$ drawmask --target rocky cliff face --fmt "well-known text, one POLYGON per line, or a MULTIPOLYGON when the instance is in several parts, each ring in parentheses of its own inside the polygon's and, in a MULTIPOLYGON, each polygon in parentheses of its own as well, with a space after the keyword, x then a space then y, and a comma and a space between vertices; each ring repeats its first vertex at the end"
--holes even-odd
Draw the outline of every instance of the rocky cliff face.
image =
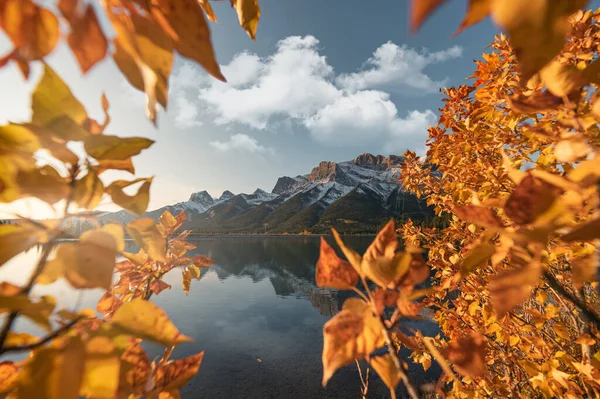
POLYGON ((394 155, 390 155, 389 157, 385 157, 380 155, 375 156, 369 153, 363 153, 355 158, 352 163, 358 166, 369 168, 377 170, 386 170, 395 167, 399 167, 403 161, 403 157, 394 155))
POLYGON ((214 200, 212 196, 206 191, 205 190, 191 194, 189 201, 197 203, 204 206, 210 206, 214 204, 214 200))
POLYGON ((278 179, 272 191, 273 194, 281 194, 289 190, 295 186, 299 184, 299 181, 293 178, 287 176, 283 176, 278 179))

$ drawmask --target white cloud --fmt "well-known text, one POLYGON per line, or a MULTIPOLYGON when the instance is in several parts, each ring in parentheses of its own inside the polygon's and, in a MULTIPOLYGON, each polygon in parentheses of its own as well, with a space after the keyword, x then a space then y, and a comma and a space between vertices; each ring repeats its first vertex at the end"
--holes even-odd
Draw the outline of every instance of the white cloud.
POLYGON ((381 46, 374 52, 372 57, 367 60, 366 65, 370 67, 359 72, 337 76, 336 83, 342 88, 351 91, 386 87, 396 90, 405 89, 405 94, 422 94, 435 92, 447 83, 447 79, 440 81, 433 80, 422 71, 431 64, 443 62, 462 56, 462 48, 457 46, 452 47, 446 50, 431 53, 426 50, 419 52, 404 45, 399 46, 391 42, 387 42, 381 46))
POLYGON ((202 126, 203 122, 198 119, 198 109, 197 104, 187 98, 185 94, 181 94, 177 97, 173 97, 175 114, 174 121, 175 124, 178 128, 185 129, 202 126))
POLYGON ((200 98, 217 116, 214 123, 223 124, 234 122, 242 123, 257 129, 264 129, 272 117, 279 116, 302 119, 312 114, 341 96, 340 92, 329 78, 333 73, 333 68, 327 64, 325 57, 318 54, 316 50, 317 40, 311 36, 301 37, 295 36, 279 41, 275 54, 262 60, 255 56, 243 53, 235 57, 230 64, 223 67, 225 76, 233 84, 227 84, 212 80, 210 85, 200 90, 200 98), (240 59, 250 61, 249 73, 242 67, 240 59))
POLYGON ((226 152, 230 151, 234 151, 252 153, 267 153, 274 154, 273 149, 260 145, 257 140, 245 134, 240 133, 233 135, 226 141, 211 141, 209 144, 217 150, 226 152))
POLYGON ((431 110, 422 111, 412 111, 404 118, 399 117, 396 106, 389 99, 389 94, 378 91, 361 91, 342 97, 337 101, 325 107, 304 122, 313 137, 321 143, 333 146, 345 146, 349 145, 365 148, 379 150, 383 149, 387 153, 397 153, 407 148, 416 149, 424 146, 424 142, 427 137, 427 126, 435 124, 436 116, 431 110))
MULTIPOLYGON (((435 114, 430 110, 415 110, 399 113, 386 88, 409 95, 421 95, 437 91, 447 80, 434 80, 423 71, 431 64, 444 62, 462 56, 462 49, 457 46, 441 51, 416 50, 389 42, 379 47, 365 65, 366 69, 350 74, 336 75, 318 48, 319 41, 313 36, 292 36, 280 41, 272 56, 262 57, 245 52, 236 55, 229 64, 222 67, 227 83, 220 82, 214 79, 195 79, 200 84, 199 97, 201 104, 213 117, 213 122, 218 125, 232 125, 239 124, 262 130, 292 122, 307 129, 311 136, 321 144, 370 147, 374 151, 400 152, 405 148, 422 148, 427 134, 427 125, 435 123, 435 114)), ((264 152, 265 148, 245 134, 232 136, 229 141, 211 143, 215 148, 225 150, 243 148, 250 152, 264 152)))

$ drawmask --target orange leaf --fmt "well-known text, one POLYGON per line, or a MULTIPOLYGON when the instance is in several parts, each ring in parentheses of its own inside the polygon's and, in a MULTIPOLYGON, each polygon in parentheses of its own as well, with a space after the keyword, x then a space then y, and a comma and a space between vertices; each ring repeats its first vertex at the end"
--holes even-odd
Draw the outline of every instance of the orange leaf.
POLYGON ((390 390, 394 390, 400 381, 401 377, 400 373, 395 364, 390 354, 388 353, 381 356, 371 358, 369 362, 374 369, 385 384, 390 390))
POLYGON ((161 392, 167 392, 181 388, 191 379, 197 374, 203 358, 204 352, 201 352, 186 358, 168 362, 164 365, 157 368, 154 375, 155 381, 155 387, 151 393, 147 396, 152 397, 161 392))
POLYGON ((123 302, 117 297, 113 295, 109 290, 97 301, 96 308, 99 313, 106 315, 112 314, 118 307, 122 305, 123 302))
POLYGON ((466 376, 473 378, 480 377, 484 375, 486 371, 485 356, 485 343, 482 335, 478 333, 474 333, 470 336, 462 337, 456 340, 450 341, 448 347, 440 351, 455 367, 458 372, 466 376))
POLYGON ((0 394, 6 394, 14 389, 18 374, 19 370, 13 361, 4 361, 0 363, 0 394))
POLYGON ((382 331, 381 321, 370 312, 354 312, 350 310, 342 310, 324 325, 323 331, 324 335, 324 344, 322 356, 323 366, 323 379, 322 383, 324 387, 337 369, 351 363, 356 359, 361 359, 366 357, 371 354, 374 350, 382 346, 385 342, 382 331))
POLYGON ((320 255, 316 267, 316 285, 319 287, 325 287, 339 289, 350 289, 358 283, 359 275, 349 263, 339 258, 332 247, 321 236, 320 247, 320 255))
POLYGON ((429 16, 437 8, 447 0, 411 0, 411 7, 410 26, 411 32, 415 32, 419 29, 422 24, 429 16))
POLYGON ((491 208, 474 205, 452 205, 451 208, 452 212, 462 220, 477 224, 485 227, 498 228, 504 227, 502 220, 497 216, 491 208))
POLYGON ((195 266, 202 267, 208 267, 214 264, 214 260, 211 259, 205 256, 199 255, 198 255, 193 258, 193 262, 195 266))
POLYGON ((457 35, 467 28, 483 20, 490 14, 491 10, 491 0, 469 0, 467 12, 461 24, 453 36, 457 35))
POLYGON ((48 9, 39 6, 30 0, 5 0, 0 3, 0 25, 12 42, 20 56, 27 60, 39 60, 51 53, 57 44, 59 37, 59 22, 56 16, 48 9))
POLYGON ((232 7, 235 7, 238 15, 239 22, 242 27, 247 33, 252 40, 256 40, 256 33, 260 17, 260 8, 258 0, 231 0, 232 7))
POLYGON ((398 247, 398 241, 396 233, 395 222, 392 218, 378 233, 374 240, 366 250, 363 256, 363 262, 370 262, 377 258, 384 257, 389 259, 393 258, 398 247))
POLYGON ((528 298, 534 286, 538 284, 540 279, 542 270, 538 260, 534 260, 529 264, 519 268, 503 271, 494 276, 488 285, 492 306, 497 313, 501 317, 528 298))
POLYGON ((158 280, 158 281, 153 282, 150 288, 153 292, 156 295, 161 294, 159 293, 166 289, 171 289, 171 285, 170 285, 166 283, 162 280, 158 280))
POLYGON ((518 184, 505 203, 504 208, 505 214, 518 224, 525 224, 532 223, 537 217, 550 208, 557 196, 561 193, 561 189, 531 175, 527 174, 525 178, 518 184))
POLYGON ((220 70, 219 64, 216 59, 211 40, 211 34, 202 8, 197 0, 152 0, 151 12, 157 22, 170 37, 173 40, 175 49, 183 56, 191 59, 199 63, 209 74, 222 81, 226 81, 220 70))
POLYGON ((199 3, 209 20, 213 22, 218 23, 218 21, 210 3, 208 0, 199 0, 199 3))
POLYGON ((79 15, 71 0, 63 0, 58 4, 61 11, 71 26, 71 31, 68 36, 67 41, 76 58, 81 69, 84 74, 90 70, 96 63, 102 60, 106 56, 108 48, 108 43, 106 37, 103 32, 93 7, 89 3, 83 15, 79 15))

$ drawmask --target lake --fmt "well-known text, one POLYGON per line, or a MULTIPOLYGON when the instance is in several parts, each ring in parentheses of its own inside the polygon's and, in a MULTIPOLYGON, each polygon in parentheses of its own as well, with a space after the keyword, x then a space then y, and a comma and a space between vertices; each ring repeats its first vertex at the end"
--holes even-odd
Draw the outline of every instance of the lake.
MULTIPOLYGON (((203 271, 200 281, 193 280, 188 297, 181 288, 181 272, 175 269, 165 277, 165 281, 174 287, 152 298, 153 302, 164 308, 181 332, 193 338, 195 342, 179 346, 174 353, 173 358, 183 357, 204 350, 205 354, 199 373, 182 391, 182 398, 359 398, 361 386, 356 366, 352 365, 338 371, 324 389, 321 385, 322 372, 321 353, 323 345, 322 330, 323 324, 339 311, 344 300, 354 294, 350 292, 317 288, 314 281, 315 267, 319 254, 319 237, 292 236, 274 237, 206 237, 187 240, 198 247, 189 253, 205 255, 215 260, 216 264, 203 271)), ((62 280, 49 286, 36 288, 35 294, 51 293, 59 298, 59 304, 72 308, 95 307, 96 300, 103 294, 101 290, 88 290, 81 295, 62 280)), ((37 253, 36 248, 16 257, 1 269, 0 280, 22 283, 26 280, 37 253)), ((434 365, 426 374, 420 365, 411 365, 409 372, 416 381, 424 382, 433 380, 439 376, 439 370, 434 365)), ((372 372, 368 398, 389 398, 389 393, 377 376, 372 372)), ((346 239, 348 245, 361 252, 369 245, 373 237, 353 236, 346 239)), ((431 336, 439 331, 433 322, 420 321, 412 324, 431 336)), ((25 321, 17 323, 18 330, 32 332, 33 327, 25 321)), ((146 345, 151 357, 162 353, 159 347, 146 345)), ((133 243, 128 243, 127 251, 136 251, 133 243)), ((327 237, 328 242, 333 243, 332 237, 327 237)))

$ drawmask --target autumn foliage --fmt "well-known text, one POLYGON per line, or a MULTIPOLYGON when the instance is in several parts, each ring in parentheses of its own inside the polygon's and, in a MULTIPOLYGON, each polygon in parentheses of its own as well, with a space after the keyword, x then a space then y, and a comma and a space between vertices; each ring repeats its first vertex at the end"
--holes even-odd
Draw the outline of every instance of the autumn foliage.
MULTIPOLYGON (((386 225, 363 255, 346 246, 335 230, 334 238, 344 259, 323 238, 316 273, 316 285, 356 292, 324 327, 323 386, 338 368, 365 359, 394 395, 401 383, 413 399, 428 393, 457 398, 488 397, 600 397, 600 320, 597 276, 600 215, 598 210, 600 87, 600 11, 583 11, 586 0, 471 0, 457 34, 489 16, 505 33, 498 35, 477 66, 469 84, 443 89, 444 98, 438 123, 429 129, 428 152, 424 160, 407 151, 401 179, 405 189, 425 198, 438 214, 452 214, 451 225, 442 229, 419 228, 408 223, 400 227, 404 246, 401 250, 393 221, 386 225), (419 386, 410 377, 399 353, 401 346, 411 349, 410 360, 428 369, 435 360, 444 373, 433 389, 419 386), (428 338, 405 322, 419 318, 423 308, 431 308, 443 334, 428 338), (433 284, 429 289, 420 287, 430 277, 433 284)), ((117 223, 99 224, 96 210, 103 197, 139 216, 148 208, 151 177, 107 182, 103 172, 113 170, 135 174, 132 158, 154 143, 142 137, 123 138, 105 133, 110 122, 108 98, 102 97, 103 120, 92 118, 63 81, 44 61, 64 37, 84 75, 102 60, 112 60, 131 85, 147 95, 146 115, 156 124, 158 105, 167 108, 169 78, 175 53, 196 62, 215 78, 224 80, 211 43, 208 21, 218 21, 208 0, 60 0, 47 8, 32 0, 0 0, 0 27, 14 47, 0 59, 0 68, 14 62, 27 80, 32 62, 43 64, 43 74, 31 95, 32 120, 0 126, 0 201, 6 203, 33 196, 55 208, 58 217, 41 221, 19 216, 17 224, 0 225, 0 265, 39 244, 43 248, 24 286, 0 282, 0 312, 5 316, 0 332, 0 354, 26 353, 25 360, 0 362, 0 396, 12 398, 179 398, 179 389, 198 372, 204 352, 182 359, 170 359, 175 347, 191 340, 172 323, 166 313, 148 300, 170 287, 163 279, 166 273, 180 268, 184 292, 212 261, 202 256, 188 257, 187 232, 178 231, 186 215, 163 213, 158 222, 142 217, 124 227, 117 223), (95 311, 58 309, 53 296, 33 296, 33 287, 64 279, 75 289, 105 289, 95 311), (40 337, 15 330, 15 320, 25 317, 45 331, 40 337), (90 220, 96 227, 76 237, 65 227, 74 220, 90 220), (140 343, 144 340, 165 346, 163 357, 151 361, 140 343), (137 253, 125 252, 125 237, 133 238, 140 249, 137 253), (100 21, 107 21, 114 33, 105 32, 100 21)), ((261 10, 256 0, 230 0, 243 29, 255 40, 261 10)), ((412 0, 411 27, 415 31, 445 0, 412 0)))
MULTIPOLYGON (((597 90, 600 85, 600 11, 580 11, 587 1, 471 0, 466 16, 457 33, 489 16, 507 33, 498 35, 477 66, 469 84, 443 89, 444 98, 438 123, 429 129, 428 151, 423 160, 407 151, 401 181, 406 189, 425 198, 438 214, 451 213, 451 224, 445 229, 420 228, 408 223, 399 228, 407 252, 398 252, 393 225, 386 226, 363 256, 345 247, 334 231, 347 262, 338 258, 324 240, 317 270, 317 284, 355 290, 358 297, 347 300, 342 311, 324 326, 324 384, 337 368, 365 358, 394 395, 397 384, 403 381, 412 399, 429 394, 458 398, 489 397, 550 398, 600 397, 600 319, 597 275, 600 222, 598 183, 600 175, 599 141, 600 103, 597 90), (444 372, 435 387, 420 387, 411 381, 397 353, 402 345, 412 351, 410 358, 427 370, 434 359, 444 372), (431 308, 443 334, 431 338, 402 325, 405 320, 418 318, 421 307, 431 308), (414 259, 408 265, 400 260, 418 253, 414 248, 423 248, 426 261, 414 259), (431 269, 432 289, 415 289, 431 269), (350 267, 359 277, 363 287, 357 289, 350 267)), ((444 1, 438 0, 413 0, 412 22, 414 30, 444 1)))
MULTIPOLYGON (((0 0, 0 26, 15 48, 0 59, 0 68, 15 62, 25 79, 29 79, 31 63, 41 63, 44 73, 31 94, 31 121, 0 125, 0 201, 6 203, 25 198, 37 198, 52 207, 56 215, 54 219, 36 220, 16 214, 16 223, 0 225, 0 266, 24 251, 41 245, 41 252, 25 284, 19 287, 6 281, 0 283, 0 312, 4 317, 0 331, 0 355, 21 353, 27 355, 19 362, 5 360, 0 363, 0 397, 64 399, 91 398, 180 398, 179 390, 198 372, 204 352, 181 359, 171 359, 174 347, 192 340, 177 329, 164 311, 148 300, 170 287, 162 278, 173 269, 181 269, 183 291, 189 292, 192 280, 201 278, 201 269, 214 263, 204 256, 187 257, 187 251, 195 247, 185 241, 190 231, 179 231, 186 214, 173 215, 167 211, 156 221, 142 216, 123 227, 120 223, 100 223, 96 209, 104 198, 137 215, 143 215, 148 207, 152 177, 108 182, 104 173, 108 170, 136 174, 132 159, 155 142, 143 137, 120 137, 105 133, 110 122, 108 98, 100 98, 104 115, 101 121, 92 118, 64 81, 44 60, 64 37, 84 75, 99 62, 111 58, 132 86, 147 94, 147 116, 155 123, 157 104, 167 108, 168 82, 175 53, 197 62, 216 78, 223 80, 211 42, 207 19, 217 21, 208 1, 186 0, 106 0, 99 3, 76 0, 59 0, 49 9, 32 0, 0 0), (50 284, 62 278, 73 288, 79 290, 98 288, 106 291, 94 309, 58 309, 55 297, 33 295, 35 285, 50 284), (21 318, 27 318, 45 332, 39 337, 15 330, 15 322, 21 318), (141 345, 142 341, 154 342, 165 347, 163 357, 151 360, 141 345), (88 221, 95 227, 78 236, 72 235, 69 225, 88 221), (137 253, 125 252, 126 238, 133 239, 139 248, 137 253), (103 30, 101 20, 107 20, 116 34, 112 38, 103 30)), ((231 0, 241 25, 254 40, 260 13, 257 0, 231 0)))

